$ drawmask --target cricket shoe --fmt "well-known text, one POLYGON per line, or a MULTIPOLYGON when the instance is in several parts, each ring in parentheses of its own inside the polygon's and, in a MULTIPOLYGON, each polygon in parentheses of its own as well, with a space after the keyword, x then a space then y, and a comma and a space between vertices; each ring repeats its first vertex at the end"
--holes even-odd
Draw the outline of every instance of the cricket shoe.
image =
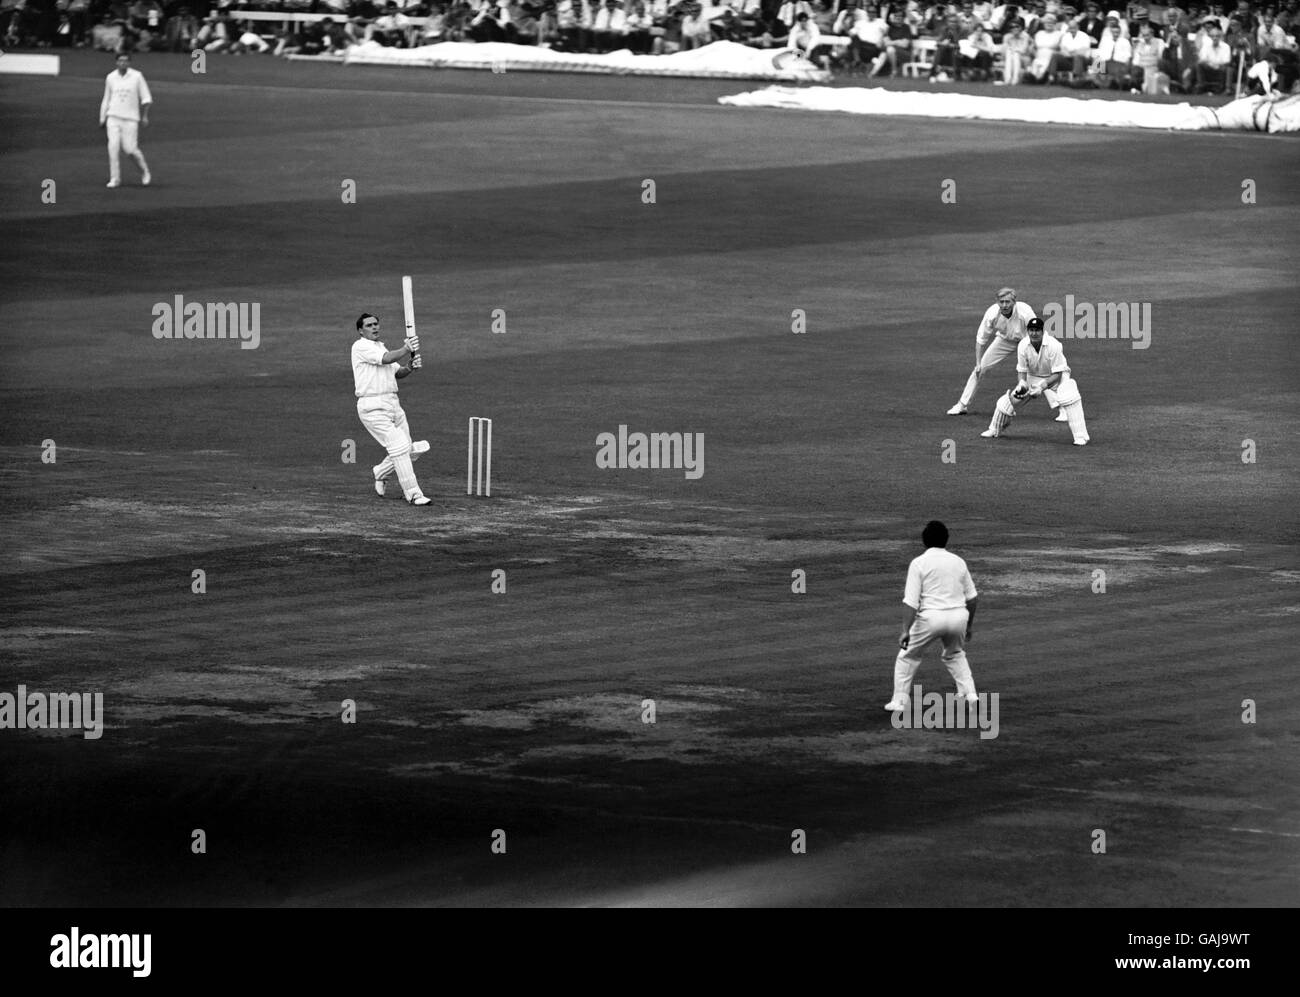
POLYGON ((150 172, 146 170, 143 174, 141 181, 142 186, 150 186, 152 181, 152 176, 150 172))
POLYGON ((991 429, 987 429, 980 434, 981 437, 986 438, 998 438, 999 434, 997 430, 991 429))
POLYGON ((1066 413, 1062 407, 1059 411, 1057 416, 1054 421, 1062 423, 1068 422, 1068 417, 1066 413))
POLYGON ((909 704, 906 702, 901 702, 897 700, 890 700, 892 701, 884 705, 884 709, 889 712, 895 712, 907 710, 909 704))
POLYGON ((120 186, 120 180, 111 180, 106 183, 106 188, 116 188, 120 186))
POLYGON ((377 495, 382 498, 386 495, 385 479, 377 478, 374 481, 375 490, 377 495))
POLYGON ((407 499, 408 504, 415 506, 423 506, 431 504, 431 500, 420 492, 417 492, 407 499))
POLYGON ((967 414, 968 410, 967 406, 959 402, 958 402, 948 410, 946 414, 951 416, 955 416, 967 414))
POLYGON ((1086 446, 1090 439, 1073 439, 1073 445, 1080 446, 1086 446))

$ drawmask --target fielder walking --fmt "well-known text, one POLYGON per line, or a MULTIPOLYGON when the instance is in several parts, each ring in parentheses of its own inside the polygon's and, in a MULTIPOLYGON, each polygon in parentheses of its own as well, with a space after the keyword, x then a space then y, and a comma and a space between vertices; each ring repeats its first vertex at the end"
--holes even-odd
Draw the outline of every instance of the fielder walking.
POLYGON ((152 178, 148 165, 138 143, 138 131, 141 126, 147 127, 149 123, 149 111, 152 101, 150 90, 142 73, 130 67, 130 54, 123 53, 116 56, 116 69, 107 76, 99 116, 99 123, 107 132, 110 178, 106 186, 114 189, 121 185, 120 156, 123 152, 134 160, 140 169, 142 186, 150 186, 152 178))
POLYGON ((986 438, 999 437, 1019 408, 1030 400, 1054 389, 1062 411, 1057 421, 1068 421, 1074 445, 1085 446, 1090 439, 1087 429, 1080 393, 1077 384, 1072 377, 1059 340, 1045 333, 1043 320, 1034 317, 1028 324, 1028 337, 1019 343, 1017 355, 1017 369, 1020 379, 1015 389, 1010 390, 998 399, 989 428, 980 435, 986 438))
POLYGON ((422 368, 418 336, 413 334, 396 350, 388 350, 380 340, 380 319, 369 313, 363 313, 357 320, 358 338, 352 347, 351 356, 359 418, 368 431, 387 451, 388 456, 372 469, 375 491, 382 498, 385 494, 385 481, 395 473, 406 500, 410 505, 423 506, 431 502, 421 491, 413 469, 413 462, 430 448, 425 440, 412 442, 405 414, 398 400, 397 381, 422 368))
MULTIPOLYGON (((986 310, 977 329, 975 365, 958 402, 949 409, 947 414, 955 416, 967 413, 984 372, 1004 359, 1015 354, 1018 344, 1025 337, 1027 323, 1037 316, 1030 305, 1018 301, 1016 291, 1008 286, 997 291, 996 302, 986 310)), ((1049 394, 1048 399, 1050 406, 1056 407, 1055 397, 1049 394)), ((1064 421, 1063 415, 1058 421, 1064 421)))
POLYGON ((973 628, 978 594, 964 560, 946 550, 949 534, 943 522, 931 521, 923 528, 922 539, 926 551, 909 563, 903 601, 908 610, 905 624, 899 638, 900 650, 895 660, 893 697, 884 708, 891 712, 908 709, 912 684, 926 648, 937 640, 943 645, 942 660, 955 681, 958 694, 968 703, 978 702, 978 696, 964 648, 965 643, 973 638, 973 628))

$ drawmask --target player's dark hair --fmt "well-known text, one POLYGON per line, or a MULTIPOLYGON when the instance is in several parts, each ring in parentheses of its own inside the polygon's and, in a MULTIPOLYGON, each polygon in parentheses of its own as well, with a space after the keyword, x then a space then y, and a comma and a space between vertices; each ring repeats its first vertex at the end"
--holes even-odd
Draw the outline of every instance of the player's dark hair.
POLYGON ((359 332, 362 329, 364 322, 367 318, 376 318, 378 317, 370 313, 362 313, 356 321, 356 328, 359 332))
POLYGON ((933 547, 946 548, 949 536, 946 526, 941 521, 930 521, 924 528, 922 535, 923 544, 928 548, 933 547))

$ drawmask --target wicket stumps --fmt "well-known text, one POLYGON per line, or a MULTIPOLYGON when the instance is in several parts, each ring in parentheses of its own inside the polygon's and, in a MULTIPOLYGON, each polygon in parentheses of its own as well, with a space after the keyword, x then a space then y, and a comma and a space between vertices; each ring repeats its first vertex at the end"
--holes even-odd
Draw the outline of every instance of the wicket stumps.
POLYGON ((469 422, 467 464, 467 495, 490 496, 491 483, 492 433, 492 419, 483 417, 470 417, 469 422))

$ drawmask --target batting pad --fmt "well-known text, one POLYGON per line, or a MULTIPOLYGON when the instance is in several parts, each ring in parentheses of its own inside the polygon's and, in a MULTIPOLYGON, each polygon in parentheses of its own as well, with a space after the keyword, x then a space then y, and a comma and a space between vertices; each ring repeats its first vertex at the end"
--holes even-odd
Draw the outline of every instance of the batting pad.
POLYGON ((1058 402, 1062 407, 1066 407, 1072 403, 1081 401, 1081 395, 1076 382, 1071 378, 1062 378, 1056 390, 1058 402))
POLYGON ((1076 442, 1080 441, 1087 442, 1090 438, 1087 430, 1083 408, 1081 400, 1077 400, 1063 407, 1067 416, 1068 424, 1076 442))
POLYGON ((1010 399, 1010 393, 1008 392, 998 398, 989 428, 995 432, 1000 432, 1016 414, 1015 409, 1010 399))
MULTIPOLYGON (((389 457, 373 468, 374 475, 377 480, 383 480, 394 473, 395 467, 392 457, 389 457)), ((430 445, 426 440, 412 442, 408 457, 413 464, 420 456, 430 450, 430 445)))
POLYGON ((413 469, 411 457, 407 454, 391 458, 399 482, 403 490, 404 496, 408 501, 415 495, 421 492, 413 469))

